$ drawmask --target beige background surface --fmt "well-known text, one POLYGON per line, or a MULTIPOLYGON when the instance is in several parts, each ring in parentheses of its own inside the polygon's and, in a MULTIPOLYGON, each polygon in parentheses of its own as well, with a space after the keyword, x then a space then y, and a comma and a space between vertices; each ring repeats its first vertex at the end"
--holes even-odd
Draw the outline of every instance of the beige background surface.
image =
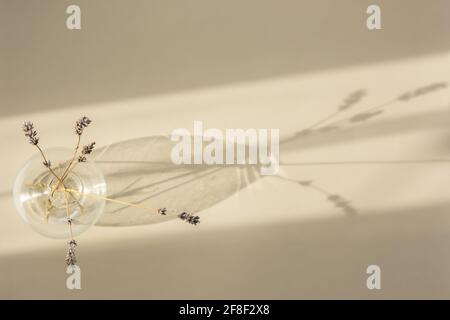
POLYGON ((369 32, 365 27, 367 1, 164 1, 80 1, 83 22, 81 31, 70 32, 64 28, 66 1, 0 1, 1 50, 0 145, 3 151, 0 185, 0 298, 349 298, 450 298, 449 245, 450 224, 448 191, 450 186, 449 124, 450 116, 448 87, 422 94, 406 102, 395 100, 400 95, 431 84, 449 82, 449 3, 445 1, 381 1, 383 30, 369 32), (23 119, 35 121, 45 147, 69 146, 73 143, 72 122, 85 113, 95 121, 87 133, 102 146, 121 141, 169 133, 176 127, 192 128, 193 120, 202 120, 209 128, 280 128, 282 139, 290 139, 281 147, 282 177, 298 181, 311 181, 315 189, 275 177, 253 178, 246 176, 231 177, 246 186, 236 193, 222 193, 220 202, 199 212, 203 222, 195 229, 177 221, 126 227, 94 227, 78 238, 83 290, 74 293, 65 289, 64 242, 42 238, 20 220, 12 204, 11 190, 15 175, 33 151, 19 131, 23 119), (331 114, 356 90, 364 90, 364 96, 336 121, 380 106, 381 113, 358 123, 341 121, 336 129, 302 136, 299 132, 331 114), (376 263, 382 267, 382 291, 368 291, 365 286, 367 265, 376 263), (327 200, 327 194, 338 195, 350 200, 355 212, 345 212, 327 200))

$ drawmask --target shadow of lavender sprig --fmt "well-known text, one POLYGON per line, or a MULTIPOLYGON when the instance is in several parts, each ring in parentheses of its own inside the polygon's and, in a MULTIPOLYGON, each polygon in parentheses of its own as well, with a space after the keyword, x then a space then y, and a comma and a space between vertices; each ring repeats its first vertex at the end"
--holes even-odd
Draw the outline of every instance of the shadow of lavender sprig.
POLYGON ((285 181, 289 182, 319 193, 324 196, 326 200, 332 204, 335 207, 341 210, 348 216, 353 216, 358 214, 358 210, 351 205, 351 201, 338 194, 333 193, 318 185, 314 184, 312 180, 298 180, 282 176, 272 176, 285 181))
POLYGON ((350 124, 366 122, 387 112, 386 107, 399 103, 405 103, 428 94, 447 88, 449 83, 441 81, 422 86, 405 92, 394 98, 372 107, 371 107, 364 111, 357 113, 346 118, 329 123, 329 121, 333 119, 338 115, 347 110, 361 100, 365 95, 365 90, 359 90, 351 93, 341 106, 334 112, 310 126, 295 133, 293 136, 282 141, 284 143, 316 133, 333 131, 334 130, 341 129, 343 124, 350 124))

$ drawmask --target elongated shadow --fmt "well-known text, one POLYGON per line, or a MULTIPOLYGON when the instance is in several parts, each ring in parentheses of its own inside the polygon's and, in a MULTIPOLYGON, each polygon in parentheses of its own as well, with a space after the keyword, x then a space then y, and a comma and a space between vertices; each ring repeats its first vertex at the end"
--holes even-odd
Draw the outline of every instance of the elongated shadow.
POLYGON ((103 171, 108 188, 109 197, 143 205, 149 208, 167 208, 167 216, 161 216, 141 209, 108 202, 104 213, 97 224, 105 226, 117 226, 150 224, 170 220, 183 211, 194 213, 199 212, 214 205, 236 193, 243 188, 256 181, 259 177, 259 168, 255 165, 174 165, 170 157, 171 151, 175 143, 165 136, 155 136, 119 142, 97 150, 94 155, 96 163, 103 171))
POLYGON ((329 142, 335 142, 352 138, 369 137, 373 135, 388 134, 402 130, 404 131, 439 125, 448 125, 449 112, 442 112, 426 115, 412 116, 403 118, 400 123, 396 120, 389 121, 373 126, 369 125, 364 127, 360 125, 387 114, 390 108, 403 106, 410 101, 435 92, 440 90, 444 90, 448 88, 448 83, 441 81, 422 86, 402 93, 388 100, 377 105, 363 108, 363 110, 348 115, 348 111, 361 101, 366 94, 365 90, 358 90, 350 94, 341 105, 339 105, 336 111, 325 117, 313 124, 295 133, 281 142, 284 148, 296 148, 300 147, 304 149, 310 146, 316 146, 329 142), (338 120, 330 121, 334 119, 338 116, 347 113, 347 115, 338 120))
POLYGON ((330 202, 333 206, 339 209, 347 215, 351 216, 356 215, 358 211, 351 203, 351 201, 338 194, 326 190, 323 186, 319 186, 311 180, 298 180, 281 176, 274 176, 284 181, 295 184, 313 191, 318 193, 325 197, 326 201, 330 202))
POLYGON ((345 165, 378 165, 383 164, 392 165, 417 164, 446 163, 450 163, 450 159, 419 159, 415 160, 384 160, 362 161, 328 161, 306 162, 280 163, 283 166, 323 166, 338 165, 336 166, 345 165))
MULTIPOLYGON (((167 216, 162 216, 143 210, 121 204, 108 202, 105 212, 96 224, 106 226, 120 226, 158 223, 172 219, 182 212, 198 213, 228 198, 258 180, 264 178, 260 173, 258 165, 175 165, 170 158, 171 152, 175 144, 166 136, 153 136, 119 142, 99 149, 94 153, 95 161, 104 173, 108 188, 109 197, 141 205, 156 210, 167 206, 167 216)), ((336 111, 326 116, 307 128, 300 131, 293 136, 280 141, 281 152, 301 150, 322 145, 339 143, 355 137, 359 139, 411 130, 417 130, 440 126, 448 126, 449 113, 440 111, 424 115, 407 117, 355 126, 350 124, 355 122, 366 123, 374 116, 363 116, 369 114, 385 112, 387 107, 399 102, 403 103, 421 96, 447 87, 446 83, 440 82, 406 92, 389 101, 339 120, 332 121, 339 115, 360 104, 366 93, 365 89, 351 92, 338 107, 336 111)), ((397 165, 415 163, 429 164, 450 162, 450 159, 403 159, 381 160, 355 161, 350 160, 330 162, 325 161, 307 162, 279 163, 283 166, 364 165, 381 164, 397 165)), ((326 200, 351 217, 359 212, 351 205, 352 201, 339 195, 339 191, 335 192, 327 190, 308 179, 297 180, 285 177, 279 178, 322 194, 326 200)))

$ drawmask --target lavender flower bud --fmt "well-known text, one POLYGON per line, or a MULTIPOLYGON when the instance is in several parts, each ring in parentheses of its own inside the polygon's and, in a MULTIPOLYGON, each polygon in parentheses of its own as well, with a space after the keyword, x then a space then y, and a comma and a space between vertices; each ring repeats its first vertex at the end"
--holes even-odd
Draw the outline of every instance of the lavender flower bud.
POLYGON ((180 219, 189 223, 189 224, 196 225, 200 223, 200 217, 198 216, 194 216, 186 212, 182 212, 179 216, 180 219))
POLYGON ((75 251, 77 244, 75 240, 70 240, 68 243, 68 250, 65 261, 68 266, 71 265, 75 265, 77 262, 75 251))
POLYGON ((77 135, 81 135, 83 132, 84 128, 86 128, 91 122, 91 121, 88 117, 84 116, 77 121, 76 120, 75 127, 75 132, 77 135))
POLYGON ((30 144, 35 145, 37 145, 39 141, 39 138, 37 137, 37 133, 35 129, 34 130, 34 125, 32 122, 26 121, 23 124, 22 128, 25 134, 25 135, 28 139, 30 144))

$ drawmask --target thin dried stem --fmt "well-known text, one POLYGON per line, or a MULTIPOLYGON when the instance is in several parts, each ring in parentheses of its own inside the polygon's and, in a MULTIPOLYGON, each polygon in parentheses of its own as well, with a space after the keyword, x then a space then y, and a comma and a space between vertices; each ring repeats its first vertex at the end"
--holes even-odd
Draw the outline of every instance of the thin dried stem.
MULTIPOLYGON (((110 198, 94 194, 85 194, 85 195, 98 198, 103 199, 107 201, 124 205, 137 208, 146 210, 151 211, 154 213, 158 213, 164 215, 165 215, 166 210, 162 211, 165 213, 161 213, 161 211, 158 207, 158 209, 152 208, 137 204, 125 201, 110 198)), ((70 193, 75 193, 80 194, 82 193, 74 189, 66 188, 64 190, 70 193)))
MULTIPOLYGON (((62 183, 62 182, 61 178, 57 175, 51 167, 52 166, 46 166, 50 172, 58 181, 62 183)), ((39 151, 45 163, 49 163, 42 149, 36 144, 35 146, 39 151)))
POLYGON ((81 139, 81 135, 77 135, 77 141, 73 156, 69 164, 64 171, 62 175, 61 180, 57 183, 56 188, 57 190, 61 183, 63 183, 67 176, 70 172, 71 171, 70 168, 75 160, 77 156, 78 151, 80 146, 81 139))
MULTIPOLYGON (((62 179, 62 178, 59 177, 51 167, 50 163, 47 159, 43 151, 38 144, 35 144, 35 146, 39 151, 44 161, 44 163, 48 163, 48 167, 47 165, 46 167, 49 171, 58 181, 57 186, 53 189, 52 194, 53 195, 55 190, 57 189, 60 184, 62 184, 65 189, 66 187, 62 179)), ((83 209, 82 206, 76 198, 74 198, 72 194, 70 194, 71 196, 77 203, 80 207, 82 209, 83 209)))
MULTIPOLYGON (((167 209, 163 208, 154 209, 156 208, 151 208, 141 205, 125 201, 110 198, 94 194, 85 194, 85 195, 99 198, 111 202, 120 204, 145 210, 150 211, 153 213, 156 213, 160 215, 166 215, 167 209)), ((195 226, 200 223, 200 216, 195 216, 186 212, 182 212, 182 213, 178 215, 178 218, 191 224, 195 226)), ((72 192, 80 194, 80 192, 76 190, 72 189, 67 189, 63 189, 70 193, 72 192)))
POLYGON ((76 252, 75 254, 77 244, 78 243, 74 240, 72 226, 72 220, 70 216, 70 211, 68 199, 68 192, 64 190, 64 196, 65 200, 67 217, 67 221, 69 228, 70 236, 70 240, 68 243, 68 250, 67 252, 65 261, 68 266, 77 264, 76 252))
POLYGON ((70 235, 72 241, 73 239, 72 222, 71 217, 70 219, 70 214, 68 198, 68 194, 71 194, 65 191, 67 190, 64 190, 64 195, 66 207, 66 211, 67 219, 69 227, 70 235))

